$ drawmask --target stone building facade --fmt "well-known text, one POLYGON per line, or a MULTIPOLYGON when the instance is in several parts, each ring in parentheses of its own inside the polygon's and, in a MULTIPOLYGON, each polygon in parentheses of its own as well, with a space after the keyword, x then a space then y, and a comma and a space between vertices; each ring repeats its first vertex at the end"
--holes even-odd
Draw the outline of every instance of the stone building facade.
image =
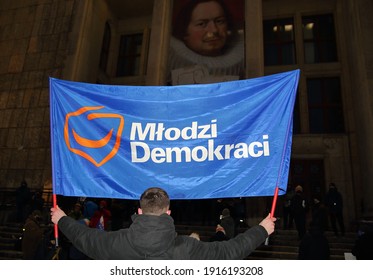
MULTIPOLYGON (((324 197, 329 183, 334 182, 345 198, 345 224, 350 225, 359 218, 373 216, 373 40, 371 34, 373 2, 369 0, 242 0, 244 4, 245 60, 245 79, 296 69, 301 69, 298 96, 294 117, 295 123, 289 184, 303 186, 310 200, 316 195, 324 197), (339 108, 342 113, 342 128, 324 130, 314 121, 312 113, 321 108, 311 106, 312 98, 309 93, 314 85, 337 81, 340 97, 339 108), (315 49, 310 50, 306 27, 315 19, 321 21, 326 18, 332 18, 336 57, 328 61, 309 61, 315 49), (292 63, 270 63, 271 42, 267 27, 276 22, 274 26, 288 28, 292 35, 288 41, 277 41, 284 46, 288 43, 292 46, 292 63)), ((144 0, 132 1, 110 0, 0 0, 0 188, 16 188, 24 178, 32 188, 38 188, 51 178, 51 159, 49 117, 49 77, 92 83, 138 85, 165 85, 167 77, 167 58, 171 35, 173 0, 144 0), (121 64, 125 60, 120 52, 122 42, 136 41, 135 66, 132 70, 121 64), (118 71, 121 66, 124 72, 118 71)), ((247 210, 249 219, 257 219, 255 213, 262 213, 268 199, 257 200, 247 199, 247 210)), ((283 60, 290 55, 282 55, 283 60)))

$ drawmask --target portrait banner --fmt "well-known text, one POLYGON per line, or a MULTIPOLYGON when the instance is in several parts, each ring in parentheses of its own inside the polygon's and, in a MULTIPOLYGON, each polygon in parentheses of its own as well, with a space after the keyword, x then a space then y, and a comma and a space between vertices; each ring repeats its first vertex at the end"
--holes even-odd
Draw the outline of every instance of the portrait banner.
POLYGON ((238 80, 243 78, 245 71, 245 41, 244 22, 245 0, 198 1, 194 0, 175 0, 173 5, 171 34, 168 52, 168 60, 167 83, 173 85, 198 84, 203 84, 238 80))
POLYGON ((286 191, 292 143, 292 118, 300 70, 298 70, 251 79, 209 84, 170 86, 120 86, 82 83, 50 78, 50 111, 53 189, 55 194, 70 196, 130 199, 138 199, 142 192, 149 187, 160 187, 166 190, 172 199, 191 199, 264 196, 272 196, 277 185, 282 195, 286 191))

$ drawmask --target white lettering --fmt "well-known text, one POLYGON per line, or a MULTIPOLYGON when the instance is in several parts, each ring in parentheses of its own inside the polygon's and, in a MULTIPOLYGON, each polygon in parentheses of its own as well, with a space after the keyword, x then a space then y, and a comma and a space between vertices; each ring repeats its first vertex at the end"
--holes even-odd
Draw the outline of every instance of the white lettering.
POLYGON ((181 137, 186 140, 196 139, 197 137, 197 133, 198 123, 196 122, 192 122, 192 126, 190 127, 185 127, 183 130, 182 128, 181 137), (188 133, 188 132, 190 132, 189 136, 188 133))
POLYGON ((172 157, 173 159, 173 153, 175 156, 175 162, 182 162, 182 152, 184 155, 185 162, 191 162, 191 154, 190 149, 189 147, 185 147, 179 148, 175 147, 173 148, 166 148, 166 161, 169 162, 173 162, 172 157))
POLYGON ((213 119, 210 123, 201 125, 196 121, 191 122, 191 125, 183 128, 173 127, 166 128, 164 123, 147 123, 144 125, 141 123, 132 123, 130 135, 131 161, 137 163, 143 163, 149 161, 160 164, 162 163, 183 162, 198 162, 220 160, 227 160, 231 158, 241 159, 246 158, 256 158, 264 156, 266 157, 270 156, 270 149, 269 134, 262 135, 262 141, 254 141, 250 143, 236 143, 215 145, 214 138, 218 138, 217 127, 217 120, 213 119), (208 139, 206 143, 196 146, 170 147, 155 147, 151 148, 145 141, 176 141, 180 139, 185 140, 208 139))
POLYGON ((236 150, 234 152, 234 157, 237 158, 248 158, 248 151, 247 144, 245 143, 240 143, 235 145, 236 150))
MULTIPOLYGON (((163 137, 163 133, 165 129, 163 123, 159 123, 158 126, 156 134, 157 136, 157 141, 162 141, 163 137)), ((149 136, 149 140, 153 141, 155 136, 151 135, 149 136)))
MULTIPOLYGON (((270 155, 269 148, 269 142, 267 141, 263 141, 264 152, 264 156, 268 156, 270 155)), ((268 135, 263 135, 263 140, 268 140, 268 135)))
POLYGON ((181 138, 185 140, 204 139, 217 138, 217 125, 216 120, 211 120, 211 124, 200 125, 196 122, 192 122, 191 126, 185 127, 181 129, 176 127, 165 128, 164 123, 147 123, 143 129, 143 123, 132 123, 130 137, 130 141, 138 140, 143 141, 147 139, 150 141, 161 141, 165 139, 169 141, 175 141, 181 138))
MULTIPOLYGON (((193 147, 168 147, 166 148, 156 147, 152 149, 144 142, 131 142, 131 150, 132 162, 140 163, 149 161, 150 160, 156 163, 188 162, 194 161, 197 162, 220 160, 227 160, 231 158, 239 159, 252 157, 253 158, 257 158, 263 156, 270 156, 269 141, 263 141, 263 143, 256 141, 248 144, 246 143, 228 144, 222 145, 215 145, 215 141, 212 139, 208 139, 206 146, 201 145, 193 147)), ((263 139, 267 139, 264 136, 263 139)))
POLYGON ((172 141, 176 140, 180 138, 181 131, 177 128, 170 128, 166 129, 166 130, 164 134, 166 135, 164 135, 166 140, 172 141))
POLYGON ((130 143, 131 149, 131 161, 134 162, 139 162, 139 163, 148 161, 150 157, 150 151, 149 147, 146 143, 140 142, 132 142, 130 143), (138 156, 137 147, 139 147, 143 149, 143 152, 144 156, 140 158, 138 156))
POLYGON ((263 146, 262 143, 258 142, 253 142, 249 145, 248 150, 248 152, 251 157, 259 157, 263 155, 263 151, 258 149, 255 149, 255 147, 261 148, 263 146))
POLYGON ((165 154, 166 154, 164 149, 160 148, 154 148, 151 153, 151 156, 152 160, 156 163, 161 163, 165 162, 165 154))
POLYGON ((213 150, 213 153, 209 153, 208 159, 209 161, 213 161, 214 159, 214 154, 218 160, 222 160, 224 159, 220 152, 223 147, 223 145, 218 145, 215 149, 214 146, 214 141, 210 139, 209 141, 208 139, 208 147, 209 151, 213 150))
POLYGON ((206 148, 203 146, 196 146, 192 151, 192 159, 197 162, 202 162, 206 160, 208 156, 208 152, 206 148), (199 158, 198 156, 198 152, 200 151, 201 156, 199 158))
POLYGON ((211 136, 212 138, 216 138, 217 136, 217 123, 216 125, 217 120, 215 119, 211 121, 212 125, 211 126, 211 136))
POLYGON ((156 124, 154 123, 147 123, 145 130, 142 130, 142 124, 140 123, 132 123, 130 136, 130 140, 135 140, 137 134, 139 140, 143 141, 146 139, 148 134, 150 134, 149 139, 150 141, 154 141, 155 132, 155 128, 156 124))

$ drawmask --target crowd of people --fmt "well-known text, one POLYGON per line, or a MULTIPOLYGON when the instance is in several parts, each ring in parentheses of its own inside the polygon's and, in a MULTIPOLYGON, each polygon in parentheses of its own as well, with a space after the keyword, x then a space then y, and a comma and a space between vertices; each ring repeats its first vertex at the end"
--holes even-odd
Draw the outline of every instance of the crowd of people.
POLYGON ((329 229, 329 222, 336 237, 345 236, 345 229, 343 217, 343 199, 341 194, 334 183, 330 183, 329 188, 323 200, 317 193, 310 202, 306 197, 302 186, 298 184, 295 188, 288 186, 287 192, 284 196, 283 203, 283 229, 292 229, 294 224, 298 234, 299 246, 299 259, 330 259, 330 249, 329 242, 324 233, 329 229))
MULTIPOLYGON (((101 199, 75 198, 75 203, 62 203, 67 214, 59 208, 52 209, 52 219, 45 215, 44 201, 40 191, 31 192, 26 181, 22 181, 16 192, 17 210, 16 221, 23 223, 22 250, 24 259, 50 259, 55 252, 53 228, 51 222, 56 223, 60 226, 59 221, 66 216, 76 223, 66 222, 69 226, 60 227, 60 243, 59 258, 64 259, 79 259, 102 258, 96 252, 92 253, 92 249, 87 249, 87 239, 93 239, 102 240, 96 230, 103 232, 116 232, 126 228, 126 239, 130 235, 131 227, 143 233, 155 230, 161 220, 166 223, 166 227, 174 228, 169 238, 175 233, 174 219, 170 214, 170 205, 180 206, 169 201, 168 195, 161 189, 156 188, 153 192, 163 194, 166 198, 166 206, 163 206, 161 213, 154 214, 144 204, 145 198, 132 202, 114 199, 101 199), (164 220, 152 217, 149 221, 139 215, 152 216, 162 216, 166 213, 169 217, 164 220), (71 228, 76 228, 79 236, 71 233, 71 228), (142 219, 153 226, 149 228, 143 224, 142 219), (157 220, 157 226, 153 225, 152 218, 157 220), (84 239, 79 237, 86 235, 84 239)), ((336 237, 345 236, 345 230, 343 215, 343 199, 335 184, 330 182, 329 189, 323 199, 316 195, 311 202, 307 200, 302 186, 298 185, 294 188, 289 186, 286 193, 282 198, 283 214, 282 212, 283 229, 297 229, 299 243, 298 259, 329 259, 331 254, 328 239, 324 233, 328 230, 333 231, 336 237)), ((245 230, 238 230, 245 215, 242 200, 219 199, 210 201, 209 205, 213 212, 206 211, 206 217, 202 217, 199 221, 201 225, 215 225, 215 234, 210 236, 209 240, 202 240, 198 232, 191 233, 189 237, 202 242, 218 242, 236 239, 240 232, 245 232, 245 230), (210 206, 213 201, 214 208, 210 206)), ((359 235, 352 253, 358 259, 367 259, 372 258, 370 249, 372 245, 372 231, 366 226, 364 230, 359 231, 359 235)), ((255 233, 254 243, 251 238, 249 233, 245 240, 250 243, 250 249, 244 252, 248 254, 254 249, 263 243, 263 238, 273 232, 275 218, 267 217, 261 222, 265 224, 267 235, 255 233), (266 228, 270 225, 270 229, 266 228)), ((216 258, 210 254, 194 255, 190 253, 187 258, 216 258)), ((185 221, 185 217, 175 215, 176 222, 185 221)), ((122 255, 113 255, 106 251, 106 258, 118 257, 122 255)), ((135 250, 139 245, 132 244, 124 244, 135 250)), ((195 246, 186 241, 187 246, 191 251, 195 246)), ((172 254, 163 252, 169 258, 176 258, 172 254)), ((131 257, 147 258, 134 253, 131 257)), ((176 214, 181 210, 176 207, 176 214)), ((227 256, 219 255, 219 259, 227 256)), ((192 215, 187 219, 193 219, 192 215)), ((188 212, 189 208, 183 211, 188 212)), ((182 258, 178 254, 177 258, 182 258)), ((147 238, 151 238, 146 234, 147 238)))

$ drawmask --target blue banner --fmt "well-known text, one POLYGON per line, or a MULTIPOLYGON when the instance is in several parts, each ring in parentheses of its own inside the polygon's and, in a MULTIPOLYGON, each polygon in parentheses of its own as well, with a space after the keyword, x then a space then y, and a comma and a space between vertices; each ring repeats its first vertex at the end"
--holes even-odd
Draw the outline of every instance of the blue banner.
POLYGON ((277 185, 280 189, 279 195, 283 194, 287 186, 292 140, 292 117, 299 75, 298 70, 252 79, 212 84, 176 86, 119 86, 92 84, 66 81, 50 78, 50 100, 53 186, 54 193, 68 196, 132 199, 138 199, 142 192, 149 187, 160 187, 166 190, 172 199, 192 199, 259 196, 272 196, 277 185))

